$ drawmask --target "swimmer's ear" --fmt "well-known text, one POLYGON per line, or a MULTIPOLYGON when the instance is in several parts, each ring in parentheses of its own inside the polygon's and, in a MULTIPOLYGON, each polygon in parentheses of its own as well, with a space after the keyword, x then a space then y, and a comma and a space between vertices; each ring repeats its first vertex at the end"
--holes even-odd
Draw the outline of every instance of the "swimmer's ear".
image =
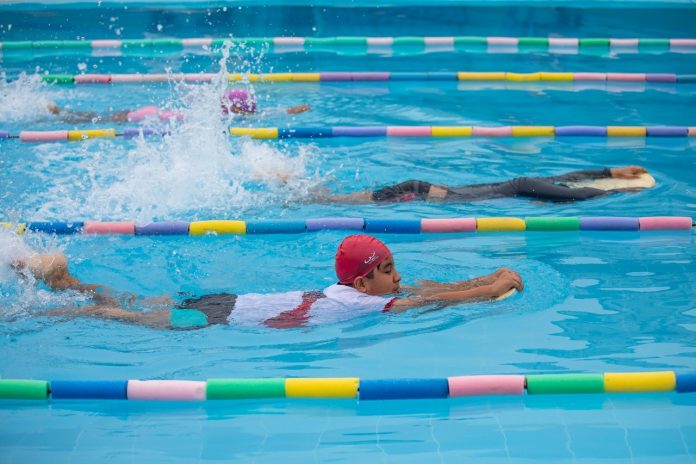
POLYGON ((357 277, 353 282, 353 287, 357 290, 363 293, 366 293, 367 289, 365 279, 366 281, 366 277, 357 277))

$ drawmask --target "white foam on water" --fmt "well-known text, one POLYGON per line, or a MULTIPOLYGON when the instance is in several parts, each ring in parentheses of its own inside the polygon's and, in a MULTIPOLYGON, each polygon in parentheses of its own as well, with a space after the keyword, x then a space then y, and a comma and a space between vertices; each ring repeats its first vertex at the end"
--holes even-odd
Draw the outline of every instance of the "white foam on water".
POLYGON ((40 75, 35 74, 29 75, 23 73, 15 80, 8 82, 4 79, 0 79, 0 106, 3 123, 33 121, 37 119, 52 117, 47 106, 56 100, 61 91, 42 82, 40 75))
MULTIPOLYGON (((144 122, 144 127, 171 132, 163 137, 138 137, 130 145, 120 141, 96 140, 79 145, 63 144, 57 154, 54 147, 44 146, 43 159, 51 158, 59 165, 59 158, 70 164, 64 175, 55 171, 46 179, 46 191, 36 193, 43 197, 33 219, 72 220, 129 220, 144 221, 174 219, 186 220, 239 217, 248 209, 289 202, 301 198, 322 181, 317 172, 309 172, 308 166, 317 156, 318 149, 311 145, 295 146, 291 149, 276 143, 232 137, 228 133, 228 126, 250 123, 234 114, 222 115, 220 98, 228 88, 226 57, 220 60, 220 71, 211 83, 201 84, 181 83, 171 87, 171 95, 164 105, 164 109, 184 112, 184 121, 161 121, 155 117, 144 122)), ((253 94, 253 87, 242 83, 234 86, 246 86, 253 94)), ((253 125, 263 124, 257 119, 253 119, 253 125)))

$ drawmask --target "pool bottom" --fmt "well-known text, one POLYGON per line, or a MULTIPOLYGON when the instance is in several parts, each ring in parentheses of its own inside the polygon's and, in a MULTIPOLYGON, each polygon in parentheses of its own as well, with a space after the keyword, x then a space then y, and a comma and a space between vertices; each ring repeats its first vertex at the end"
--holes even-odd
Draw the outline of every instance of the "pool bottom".
POLYGON ((65 401, 37 407, 22 402, 4 403, 0 415, 4 424, 13 423, 12 431, 3 431, 0 443, 2 462, 64 460, 79 463, 107 459, 114 463, 131 462, 135 459, 151 462, 180 462, 224 460, 275 462, 281 459, 291 462, 326 461, 385 460, 403 462, 461 462, 462 457, 488 463, 507 462, 511 459, 549 460, 555 462, 605 462, 610 459, 637 462, 686 462, 694 459, 689 444, 696 442, 696 395, 639 395, 560 395, 549 397, 503 398, 375 402, 321 400, 220 402, 203 406, 176 403, 65 401))

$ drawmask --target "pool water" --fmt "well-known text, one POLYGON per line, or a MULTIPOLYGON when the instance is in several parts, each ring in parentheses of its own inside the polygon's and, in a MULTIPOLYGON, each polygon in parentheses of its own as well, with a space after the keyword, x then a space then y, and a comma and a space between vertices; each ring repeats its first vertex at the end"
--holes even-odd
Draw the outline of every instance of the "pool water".
MULTIPOLYGON (((186 111, 186 121, 165 126, 173 132, 165 138, 92 140, 84 143, 28 144, 13 140, 0 141, 0 221, 121 220, 285 219, 335 216, 381 218, 508 216, 696 216, 694 137, 675 139, 397 139, 247 140, 226 137, 227 126, 438 125, 694 125, 695 85, 614 85, 607 89, 523 84, 500 88, 445 82, 253 84, 262 113, 252 117, 220 117, 218 100, 227 83, 193 84, 50 85, 40 82, 41 73, 224 72, 411 71, 531 71, 695 73, 696 53, 566 55, 450 52, 380 55, 321 53, 274 53, 233 47, 226 52, 112 57, 3 54, 0 63, 0 129, 13 132, 72 128, 44 110, 49 101, 71 109, 103 113, 149 105, 186 111), (521 199, 499 199, 465 204, 401 203, 390 206, 315 204, 310 194, 318 188, 345 193, 415 178, 450 185, 500 181, 519 176, 555 175, 572 170, 633 164, 645 166, 658 181, 654 189, 575 203, 546 203, 521 199), (289 117, 283 109, 305 103, 313 110, 289 117)), ((442 377, 473 374, 519 374, 673 370, 686 373, 696 368, 695 240, 693 232, 595 232, 384 235, 404 281, 469 279, 507 266, 523 275, 526 291, 504 301, 398 315, 376 314, 288 331, 257 327, 216 326, 196 331, 163 331, 92 319, 41 317, 46 309, 85 303, 78 294, 54 293, 14 274, 9 259, 27 249, 63 251, 79 279, 146 296, 232 292, 239 293, 322 289, 334 283, 333 255, 345 232, 327 231, 294 235, 202 237, 54 236, 0 232, 1 377, 48 379, 203 379, 227 377, 442 377)), ((637 394, 360 402, 352 400, 266 400, 193 404, 138 402, 70 401, 0 403, 0 462, 110 462, 276 461, 499 462, 549 461, 554 462, 693 462, 696 445, 696 396, 672 394, 637 394)), ((0 6, 0 41, 16 40, 234 36, 443 35, 689 38, 696 12, 691 6, 673 2, 662 8, 612 8, 471 6, 352 8, 248 5, 237 9, 191 3, 164 11, 164 5, 0 6)), ((133 126, 95 119, 79 128, 133 126)))

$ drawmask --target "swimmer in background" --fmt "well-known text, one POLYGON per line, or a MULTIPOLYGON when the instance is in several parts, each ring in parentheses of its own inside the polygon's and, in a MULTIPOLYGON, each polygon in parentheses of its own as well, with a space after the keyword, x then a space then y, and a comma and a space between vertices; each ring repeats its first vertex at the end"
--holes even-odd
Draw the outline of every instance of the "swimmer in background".
MULTIPOLYGON (((49 103, 48 108, 50 113, 60 116, 67 123, 83 123, 97 120, 116 122, 140 122, 148 118, 156 118, 162 121, 173 120, 183 120, 185 112, 181 111, 164 110, 154 106, 143 107, 136 110, 124 110, 105 115, 88 111, 77 111, 61 109, 54 103, 49 103)), ((253 95, 243 89, 234 89, 225 93, 221 100, 221 110, 223 115, 232 114, 248 115, 257 113, 257 102, 253 95)), ((285 109, 284 113, 293 115, 312 110, 308 105, 303 104, 285 109)))
POLYGON ((627 166, 588 170, 575 171, 556 176, 544 177, 520 177, 504 182, 467 185, 455 187, 433 184, 419 180, 412 180, 375 190, 368 190, 345 194, 332 194, 322 189, 313 195, 312 200, 321 203, 340 203, 357 204, 376 203, 380 204, 411 201, 450 202, 467 202, 509 197, 521 197, 558 202, 586 200, 614 193, 640 190, 647 187, 612 188, 604 189, 584 185, 603 179, 638 180, 647 176, 654 181, 648 174, 647 170, 638 166, 627 166))
POLYGON ((338 248, 334 263, 338 282, 321 291, 300 291, 271 294, 236 294, 224 293, 207 295, 178 302, 172 301, 169 297, 144 299, 128 293, 118 293, 99 285, 85 284, 69 273, 65 256, 46 254, 15 260, 13 266, 21 272, 24 268, 53 290, 73 290, 88 296, 91 304, 81 307, 56 309, 44 314, 92 317, 163 329, 191 329, 220 324, 253 324, 276 328, 299 328, 310 322, 329 320, 340 314, 342 309, 349 311, 351 317, 374 312, 400 313, 409 309, 430 306, 437 309, 457 303, 494 300, 514 289, 523 291, 522 279, 516 272, 503 268, 489 275, 465 281, 446 283, 422 281, 415 287, 400 286, 401 276, 396 268, 393 255, 384 243, 369 235, 353 235, 345 238, 338 248))

